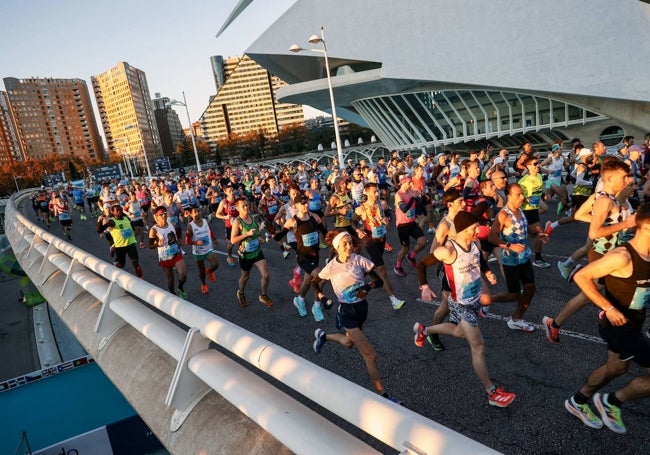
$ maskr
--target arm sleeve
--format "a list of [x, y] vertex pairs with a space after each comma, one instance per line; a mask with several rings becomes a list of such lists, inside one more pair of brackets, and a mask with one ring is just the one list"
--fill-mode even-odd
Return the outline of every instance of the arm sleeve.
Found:
[[426, 269], [431, 266], [439, 262], [439, 260], [431, 253], [426, 256], [419, 262], [417, 264], [417, 268], [418, 278], [420, 286], [428, 284], [426, 274]]

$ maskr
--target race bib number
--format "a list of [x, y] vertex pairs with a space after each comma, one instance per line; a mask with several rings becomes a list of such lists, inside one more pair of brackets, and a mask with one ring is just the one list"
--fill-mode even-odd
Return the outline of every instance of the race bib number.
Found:
[[481, 281], [479, 280], [463, 283], [461, 284], [462, 292], [462, 300], [468, 300], [472, 299], [477, 296], [480, 292], [481, 288]]
[[318, 232], [310, 232], [312, 233], [303, 234], [302, 237], [303, 245], [307, 247], [311, 247], [317, 245], [318, 243], [319, 235], [318, 237]]
[[259, 239], [255, 238], [245, 242], [244, 249], [246, 253], [251, 253], [257, 251], [259, 248]]
[[170, 257], [172, 257], [180, 253], [180, 249], [178, 245], [174, 244], [175, 245], [170, 245], [164, 250], [165, 256]]
[[378, 226], [372, 227], [372, 237], [375, 239], [381, 239], [385, 237], [386, 231], [386, 227], [383, 225]]
[[539, 196], [530, 196], [529, 199], [529, 205], [532, 207], [539, 207], [540, 205], [541, 197]]
[[650, 287], [637, 287], [633, 296], [630, 303], [629, 309], [634, 310], [642, 310], [647, 307], [647, 305], [650, 300]]
[[70, 214], [66, 212], [61, 212], [59, 215], [59, 219], [62, 220], [70, 220], [71, 218]]
[[415, 217], [415, 208], [410, 208], [412, 209], [407, 210], [406, 214], [405, 214], [408, 219], [414, 219]]
[[133, 232], [133, 230], [129, 228], [127, 228], [121, 230], [121, 237], [124, 239], [128, 239], [132, 236]]
[[274, 215], [277, 214], [278, 210], [278, 206], [277, 205], [273, 205], [268, 207], [268, 212], [270, 215]]
[[350, 286], [349, 286], [342, 291], [342, 296], [345, 302], [350, 303], [354, 303], [359, 300], [358, 297], [358, 292], [360, 288], [360, 284], [354, 284]]

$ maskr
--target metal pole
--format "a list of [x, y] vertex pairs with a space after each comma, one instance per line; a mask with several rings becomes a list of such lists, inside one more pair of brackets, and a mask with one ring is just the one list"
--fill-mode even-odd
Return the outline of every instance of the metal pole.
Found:
[[195, 136], [194, 136], [192, 123], [190, 117], [185, 95], [184, 91], [182, 92], [183, 98], [183, 105], [185, 106], [192, 141], [194, 154], [197, 167], [197, 172], [201, 172], [201, 167], [199, 158], [196, 145]]
[[340, 170], [344, 170], [344, 165], [341, 141], [339, 131], [334, 97], [329, 66], [327, 52], [324, 35], [324, 27], [321, 26], [321, 40], [323, 47], [323, 51], [328, 87], [329, 91], [335, 136], [339, 165]]

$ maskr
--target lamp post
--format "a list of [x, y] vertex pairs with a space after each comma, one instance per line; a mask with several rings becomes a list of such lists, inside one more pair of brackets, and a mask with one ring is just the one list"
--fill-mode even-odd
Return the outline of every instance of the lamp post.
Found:
[[124, 126], [124, 130], [135, 128], [137, 128], [141, 146], [144, 157], [146, 167], [147, 171], [147, 176], [151, 179], [152, 175], [150, 169], [148, 159], [144, 145], [140, 128], [136, 125], [132, 124], [131, 124]]
[[[128, 157], [122, 152], [120, 152], [120, 154], [123, 160], [123, 162], [125, 166], [125, 172], [131, 173], [130, 174], [132, 179], [134, 178], [134, 174], [130, 164], [130, 160], [126, 158]], [[128, 156], [129, 154], [129, 150], [128, 141], [122, 138], [119, 138], [114, 141], [117, 142], [121, 142], [125, 144], [126, 144], [127, 154]]]
[[19, 186], [17, 182], [18, 177], [19, 178], [21, 178], [23, 177], [18, 175], [13, 177], [14, 179], [15, 184], [17, 192], [19, 192], [20, 191]]
[[332, 113], [335, 136], [339, 165], [341, 171], [344, 167], [343, 155], [337, 119], [335, 103], [328, 60], [326, 45], [324, 37], [324, 27], [321, 26], [320, 32], [320, 37], [317, 35], [313, 35], [309, 37], [308, 42], [313, 44], [320, 43], [322, 44], [322, 49], [304, 49], [296, 44], [291, 45], [289, 49], [292, 52], [298, 53], [296, 52], [306, 51], [322, 53], [324, 57], [325, 66], [328, 86]]
[[197, 168], [197, 172], [201, 172], [201, 167], [197, 149], [196, 145], [195, 136], [194, 136], [192, 124], [188, 108], [184, 91], [182, 92], [183, 98], [183, 102], [175, 100], [170, 100], [165, 106], [171, 106], [175, 105], [184, 106], [186, 111], [192, 143]]

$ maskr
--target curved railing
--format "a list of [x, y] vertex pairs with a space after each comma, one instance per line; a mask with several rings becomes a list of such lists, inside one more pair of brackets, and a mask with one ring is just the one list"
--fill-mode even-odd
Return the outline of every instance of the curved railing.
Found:
[[[496, 453], [491, 449], [334, 374], [220, 317], [117, 268], [57, 237], [31, 221], [18, 211], [16, 204], [28, 196], [25, 190], [12, 197], [6, 209], [6, 232], [19, 263], [51, 305], [169, 450], [180, 452], [196, 445], [192, 438], [214, 439], [213, 443], [223, 448], [229, 439], [220, 427], [188, 429], [191, 413], [220, 415], [228, 410], [210, 404], [209, 397], [212, 390], [234, 406], [235, 411], [244, 414], [288, 449], [296, 453], [346, 454], [377, 453], [375, 449], [334, 424], [221, 351], [210, 347], [212, 342], [387, 445], [405, 453]], [[160, 383], [169, 387], [163, 402], [172, 412], [164, 413], [152, 401], [141, 403], [139, 396]], [[161, 368], [142, 367], [140, 355], [147, 355]], [[168, 377], [159, 377], [169, 362]], [[258, 451], [278, 450], [258, 447]], [[123, 372], [125, 364], [133, 367]]]

